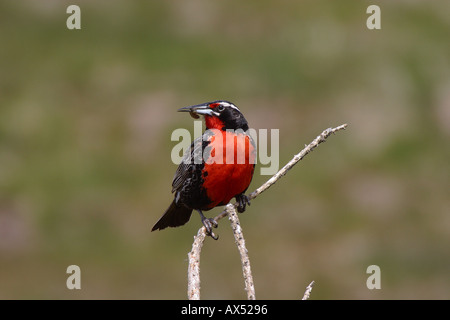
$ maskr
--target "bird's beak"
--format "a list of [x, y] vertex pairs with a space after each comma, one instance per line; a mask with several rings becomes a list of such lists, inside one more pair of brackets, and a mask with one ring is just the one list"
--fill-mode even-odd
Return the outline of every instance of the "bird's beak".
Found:
[[196, 119], [198, 119], [200, 114], [201, 115], [218, 116], [220, 115], [209, 107], [209, 104], [201, 104], [197, 105], [186, 107], [181, 108], [176, 111], [181, 112], [189, 112], [192, 117]]

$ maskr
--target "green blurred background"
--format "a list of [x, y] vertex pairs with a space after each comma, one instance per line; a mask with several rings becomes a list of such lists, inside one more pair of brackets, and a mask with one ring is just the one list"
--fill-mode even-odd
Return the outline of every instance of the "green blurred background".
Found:
[[[0, 299], [185, 299], [187, 295], [187, 254], [201, 222], [196, 213], [185, 227], [150, 233], [150, 229], [172, 200], [171, 182], [176, 166], [170, 160], [172, 130], [183, 127], [193, 131], [193, 121], [188, 115], [175, 112], [180, 107], [218, 99], [228, 99], [241, 108], [252, 128], [280, 129], [280, 167], [327, 127], [348, 123], [348, 129], [331, 137], [257, 200], [240, 217], [251, 260], [257, 299], [300, 299], [308, 283], [316, 280], [311, 299], [450, 299], [450, 169], [450, 1], [380, 1], [382, 30], [366, 29], [368, 1], [119, 1], [1, 0], [0, 13]], [[201, 262], [202, 299], [246, 299], [240, 261], [228, 221], [224, 219], [217, 230], [220, 241], [206, 240]], [[81, 6], [81, 30], [66, 29], [66, 7], [72, 3]], [[73, 263], [81, 267], [81, 290], [66, 289], [66, 268]], [[381, 290], [368, 290], [366, 268], [373, 263], [381, 268]], [[259, 175], [259, 166], [249, 190], [255, 189], [269, 177]], [[209, 217], [221, 212], [219, 208], [209, 212]]]

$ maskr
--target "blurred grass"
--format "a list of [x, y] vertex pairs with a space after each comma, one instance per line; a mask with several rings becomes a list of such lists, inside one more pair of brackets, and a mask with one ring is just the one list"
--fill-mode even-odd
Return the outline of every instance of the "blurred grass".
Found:
[[[382, 30], [370, 31], [365, 27], [367, 3], [351, 1], [280, 2], [262, 1], [250, 5], [239, 2], [175, 1], [78, 1], [82, 14], [82, 30], [68, 31], [66, 25], [68, 1], [40, 1], [0, 2], [0, 263], [0, 298], [5, 299], [109, 299], [184, 299], [186, 295], [186, 257], [199, 224], [198, 216], [183, 228], [150, 234], [151, 226], [171, 202], [170, 183], [176, 166], [170, 162], [171, 132], [177, 127], [193, 128], [192, 120], [174, 112], [179, 107], [216, 99], [228, 99], [238, 104], [253, 128], [280, 128], [280, 167], [325, 128], [349, 122], [349, 128], [312, 153], [275, 186], [257, 200], [241, 218], [252, 263], [257, 299], [299, 299], [312, 279], [317, 281], [311, 299], [347, 299], [450, 298], [448, 246], [450, 242], [449, 193], [450, 80], [449, 1], [379, 3], [382, 11]], [[202, 298], [244, 298], [239, 258], [226, 220], [219, 226], [220, 241], [206, 241], [202, 258]], [[74, 292], [65, 288], [66, 268], [75, 263], [82, 269], [82, 290]], [[371, 291], [366, 288], [366, 268], [373, 263], [381, 267], [382, 290]], [[256, 175], [249, 190], [254, 189], [269, 177]]]

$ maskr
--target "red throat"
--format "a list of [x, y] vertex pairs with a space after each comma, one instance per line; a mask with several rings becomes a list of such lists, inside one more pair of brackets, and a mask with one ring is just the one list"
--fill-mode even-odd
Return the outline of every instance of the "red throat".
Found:
[[225, 125], [224, 122], [217, 117], [213, 116], [205, 115], [205, 120], [206, 128], [209, 129], [216, 129], [221, 130], [223, 129]]

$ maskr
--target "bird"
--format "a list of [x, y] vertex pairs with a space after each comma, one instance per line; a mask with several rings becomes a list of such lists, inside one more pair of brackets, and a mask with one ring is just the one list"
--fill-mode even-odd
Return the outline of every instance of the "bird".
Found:
[[256, 145], [249, 132], [248, 122], [237, 106], [228, 101], [218, 100], [181, 108], [177, 112], [189, 112], [192, 117], [196, 119], [203, 115], [206, 129], [202, 136], [195, 139], [185, 153], [175, 173], [172, 183], [172, 191], [174, 198], [170, 205], [153, 227], [152, 231], [181, 226], [189, 221], [193, 210], [197, 211], [206, 230], [206, 234], [216, 240], [219, 238], [212, 232], [212, 228], [217, 228], [217, 222], [212, 218], [206, 218], [202, 211], [207, 211], [219, 206], [227, 205], [233, 197], [237, 202], [237, 210], [240, 214], [246, 210], [246, 205], [250, 205], [250, 200], [245, 194], [252, 180], [256, 161]]

